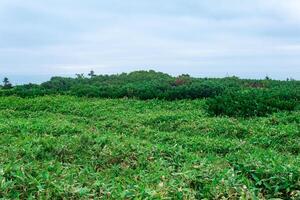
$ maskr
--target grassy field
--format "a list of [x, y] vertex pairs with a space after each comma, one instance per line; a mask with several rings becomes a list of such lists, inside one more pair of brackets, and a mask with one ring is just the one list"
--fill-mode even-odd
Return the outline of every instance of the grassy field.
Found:
[[0, 197], [6, 199], [26, 198], [49, 199], [61, 199], [65, 198], [80, 199], [96, 198], [111, 199], [253, 199], [283, 198], [281, 199], [300, 199], [300, 111], [278, 113], [265, 117], [244, 119], [224, 117], [210, 117], [206, 112], [205, 100], [189, 100], [173, 101], [151, 100], [145, 101], [125, 99], [92, 99], [63, 96], [51, 96], [26, 99], [14, 97], [0, 97]]

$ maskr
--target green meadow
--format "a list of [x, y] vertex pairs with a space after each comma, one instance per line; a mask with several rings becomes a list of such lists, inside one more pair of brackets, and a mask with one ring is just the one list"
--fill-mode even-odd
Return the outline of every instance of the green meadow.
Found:
[[52, 95], [43, 97], [23, 98], [13, 96], [0, 98], [0, 198], [5, 199], [268, 199], [272, 198], [291, 199], [300, 199], [300, 110], [282, 111], [259, 117], [244, 118], [223, 116], [212, 116], [207, 111], [207, 99], [165, 101], [164, 100], [106, 99]]

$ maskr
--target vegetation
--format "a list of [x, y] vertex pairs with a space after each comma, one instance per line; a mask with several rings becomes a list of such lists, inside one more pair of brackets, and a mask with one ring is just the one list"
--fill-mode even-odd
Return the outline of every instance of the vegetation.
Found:
[[2, 89], [11, 89], [12, 88], [12, 84], [10, 83], [8, 78], [6, 76], [3, 81], [3, 85]]
[[97, 75], [92, 70], [86, 78], [83, 74], [77, 74], [75, 78], [54, 77], [42, 84], [32, 84], [13, 86], [6, 77], [0, 90], [0, 167], [0, 199], [92, 199], [96, 198], [109, 199], [265, 199], [273, 198], [292, 199], [300, 199], [300, 81], [293, 80], [279, 81], [272, 80], [268, 77], [263, 80], [248, 80], [231, 77], [221, 79], [203, 78], [193, 78], [186, 74], [176, 77], [153, 71], [138, 71], [127, 74], [111, 75]]
[[13, 95], [23, 97], [34, 97], [48, 95], [70, 95], [80, 97], [115, 98], [135, 98], [143, 100], [152, 99], [172, 100], [189, 99], [209, 99], [207, 102], [209, 111], [208, 112], [213, 115], [225, 115], [235, 117], [245, 117], [266, 116], [275, 112], [282, 111], [291, 111], [296, 110], [300, 99], [300, 81], [293, 80], [281, 81], [271, 80], [268, 76], [263, 80], [252, 80], [240, 79], [236, 77], [229, 77], [221, 79], [207, 78], [194, 78], [185, 74], [175, 77], [162, 73], [151, 70], [149, 71], [137, 71], [128, 74], [124, 73], [117, 75], [96, 75], [94, 71], [90, 72], [86, 78], [83, 74], [77, 74], [75, 78], [53, 77], [51, 80], [39, 85], [33, 84], [21, 85], [13, 88], [6, 77], [2, 91], [0, 88], [0, 96], [8, 96]]
[[208, 109], [210, 113], [217, 115], [224, 115], [238, 117], [266, 116], [268, 114], [281, 111], [291, 111], [295, 110], [299, 106], [300, 96], [300, 92], [299, 87], [292, 87], [294, 88], [272, 89], [252, 89], [242, 90], [235, 92], [230, 91], [214, 98], [208, 100]]
[[[207, 113], [206, 99], [169, 101], [156, 99], [150, 100], [85, 98], [66, 96], [50, 96], [30, 98], [10, 97], [0, 97], [0, 199], [93, 199], [97, 198], [110, 199], [266, 199], [274, 198], [300, 199], [300, 111], [282, 111], [271, 114], [266, 117], [238, 118], [211, 116]], [[32, 92], [36, 86], [28, 86]], [[243, 95], [252, 95], [252, 91]]]

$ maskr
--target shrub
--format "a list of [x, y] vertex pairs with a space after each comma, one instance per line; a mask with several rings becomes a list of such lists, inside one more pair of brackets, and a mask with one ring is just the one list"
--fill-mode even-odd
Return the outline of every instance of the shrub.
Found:
[[246, 117], [261, 116], [265, 116], [274, 112], [283, 111], [290, 111], [295, 110], [299, 103], [299, 96], [296, 90], [278, 90], [256, 89], [248, 89], [250, 90], [233, 91], [227, 92], [214, 98], [208, 100], [208, 110], [210, 114], [217, 115], [225, 115], [235, 117]]
[[[300, 81], [253, 80], [241, 79], [237, 77], [215, 78], [194, 78], [184, 74], [177, 77], [173, 77], [167, 74], [151, 70], [149, 71], [137, 71], [129, 73], [125, 73], [112, 75], [96, 75], [92, 73], [90, 75], [90, 79], [81, 74], [77, 74], [77, 78], [53, 77], [50, 80], [39, 85], [30, 84], [24, 85], [19, 85], [5, 91], [5, 87], [0, 88], [0, 95], [3, 96], [15, 95], [23, 97], [28, 97], [41, 96], [51, 94], [59, 94], [63, 95], [67, 94], [71, 94], [75, 96], [94, 97], [105, 98], [122, 98], [126, 97], [130, 98], [149, 99], [164, 99], [169, 100], [184, 99], [213, 98], [216, 96], [221, 95], [227, 91], [233, 91], [257, 89], [269, 89], [273, 91], [283, 91], [293, 89], [299, 91], [300, 85]], [[5, 84], [9, 84], [8, 79], [6, 79]], [[280, 94], [283, 100], [285, 95]], [[290, 95], [286, 98], [290, 99]]]

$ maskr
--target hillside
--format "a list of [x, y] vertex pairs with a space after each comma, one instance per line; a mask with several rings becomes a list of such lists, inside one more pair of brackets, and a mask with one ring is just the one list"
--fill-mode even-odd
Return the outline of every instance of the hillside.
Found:
[[227, 198], [231, 199], [244, 198], [242, 199], [266, 198], [299, 199], [300, 179], [300, 125], [300, 111], [282, 111], [263, 117], [244, 118], [212, 117], [207, 113], [206, 100], [182, 100], [178, 101], [150, 100], [145, 101], [129, 99], [94, 99], [65, 96], [47, 96], [31, 98], [0, 97], [0, 146], [0, 197], [6, 199], [26, 198], [49, 199], [63, 198], [74, 199], [92, 199], [96, 198], [113, 199], [200, 199], [204, 198], [213, 199]]

